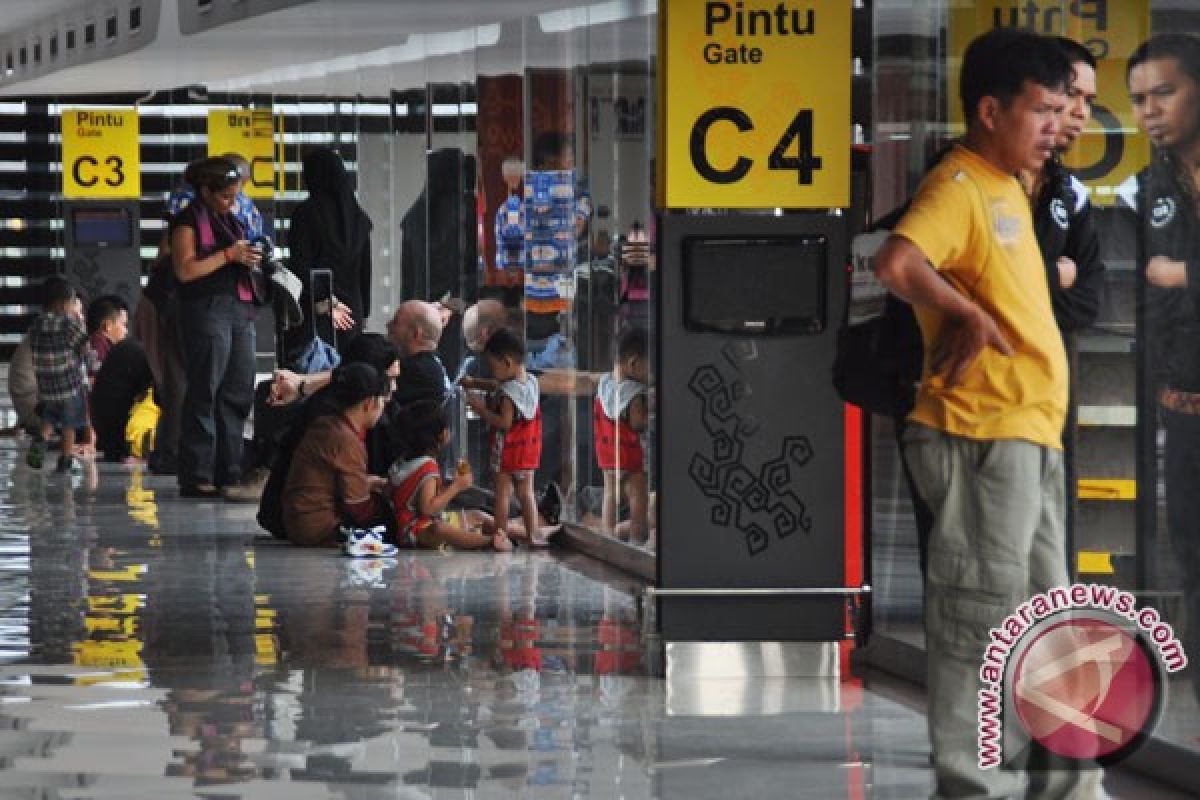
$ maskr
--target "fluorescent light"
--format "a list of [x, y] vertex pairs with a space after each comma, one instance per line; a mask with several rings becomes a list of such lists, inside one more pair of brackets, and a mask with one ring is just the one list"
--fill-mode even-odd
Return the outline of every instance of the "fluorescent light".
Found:
[[609, 24], [640, 16], [646, 16], [657, 12], [657, 0], [612, 0], [581, 8], [551, 11], [539, 14], [537, 18], [539, 26], [544, 33], [560, 33], [589, 26]]
[[410, 35], [403, 44], [366, 52], [270, 69], [209, 83], [209, 91], [237, 91], [255, 87], [269, 86], [304, 80], [319, 80], [333, 75], [358, 72], [364, 68], [387, 67], [395, 64], [419, 62], [437, 56], [458, 54], [496, 45], [500, 41], [501, 27], [498, 23], [446, 32]]

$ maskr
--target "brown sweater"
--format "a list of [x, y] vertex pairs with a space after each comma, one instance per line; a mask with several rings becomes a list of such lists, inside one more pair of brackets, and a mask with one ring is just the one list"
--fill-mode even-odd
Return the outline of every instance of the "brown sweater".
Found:
[[312, 423], [296, 450], [291, 463], [282, 497], [284, 528], [290, 541], [296, 544], [314, 546], [336, 546], [336, 536], [339, 523], [347, 516], [359, 517], [356, 512], [371, 503], [370, 475], [367, 470], [367, 453], [363, 441], [343, 415], [334, 414], [318, 418]]

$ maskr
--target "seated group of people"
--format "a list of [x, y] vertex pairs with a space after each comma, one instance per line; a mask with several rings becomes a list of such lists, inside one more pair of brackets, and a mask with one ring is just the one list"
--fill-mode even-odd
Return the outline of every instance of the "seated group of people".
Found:
[[[474, 475], [467, 461], [448, 458], [455, 392], [435, 352], [443, 324], [434, 304], [414, 300], [403, 303], [388, 327], [389, 335], [361, 333], [343, 347], [337, 369], [304, 376], [281, 370], [276, 374], [272, 401], [290, 416], [276, 444], [258, 512], [259, 523], [274, 535], [305, 546], [365, 546], [364, 555], [381, 546], [511, 550], [515, 540], [541, 545], [557, 514], [534, 497], [532, 478], [541, 456], [540, 423], [536, 378], [525, 372], [522, 340], [503, 326], [489, 333], [482, 355], [496, 381], [473, 384], [491, 391], [488, 402], [468, 397], [467, 402], [477, 406], [494, 432], [492, 462], [496, 482], [495, 503], [463, 503], [460, 495], [474, 487]], [[520, 513], [510, 520], [510, 497], [515, 497]], [[496, 513], [463, 506], [490, 504]], [[376, 532], [363, 543], [362, 531]]]

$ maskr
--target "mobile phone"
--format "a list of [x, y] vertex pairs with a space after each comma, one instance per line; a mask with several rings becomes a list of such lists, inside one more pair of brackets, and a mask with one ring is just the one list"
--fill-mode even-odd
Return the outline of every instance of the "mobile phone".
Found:
[[313, 269], [310, 274], [311, 278], [312, 318], [314, 322], [315, 333], [332, 346], [336, 346], [336, 330], [333, 320], [334, 298], [332, 269]]

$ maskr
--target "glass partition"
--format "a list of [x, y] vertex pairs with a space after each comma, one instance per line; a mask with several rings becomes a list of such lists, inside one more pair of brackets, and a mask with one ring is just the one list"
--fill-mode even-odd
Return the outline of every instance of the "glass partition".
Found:
[[[1131, 590], [1140, 604], [1166, 619], [1189, 653], [1200, 652], [1199, 549], [1191, 498], [1196, 495], [1192, 440], [1198, 431], [1190, 379], [1199, 364], [1190, 332], [1198, 325], [1183, 265], [1196, 242], [1196, 177], [1176, 168], [1185, 152], [1195, 153], [1194, 133], [1200, 100], [1184, 62], [1194, 57], [1191, 74], [1200, 82], [1200, 47], [1193, 38], [1161, 45], [1176, 55], [1152, 58], [1128, 76], [1130, 55], [1152, 34], [1200, 34], [1200, 10], [1167, 0], [1106, 4], [1040, 3], [1018, 11], [999, 3], [936, 2], [921, 5], [879, 0], [874, 4], [874, 128], [872, 132], [872, 214], [877, 218], [898, 207], [915, 189], [931, 158], [962, 130], [957, 94], [957, 63], [968, 40], [995, 25], [1018, 26], [1081, 41], [1096, 58], [1097, 93], [1090, 122], [1063, 161], [1088, 188], [1104, 271], [1095, 321], [1067, 336], [1074, 414], [1063, 439], [1073, 476], [1069, 479], [1068, 566], [1073, 579]], [[894, 421], [877, 416], [871, 420], [871, 509], [875, 631], [923, 647], [920, 558], [910, 492], [897, 450]], [[1159, 733], [1178, 745], [1195, 748], [1200, 727], [1200, 671], [1194, 666], [1171, 677], [1166, 712]], [[1171, 134], [1153, 95], [1156, 81], [1159, 94], [1180, 93], [1175, 109], [1180, 130]]]

